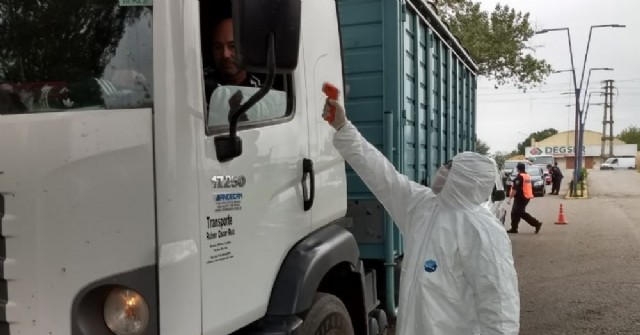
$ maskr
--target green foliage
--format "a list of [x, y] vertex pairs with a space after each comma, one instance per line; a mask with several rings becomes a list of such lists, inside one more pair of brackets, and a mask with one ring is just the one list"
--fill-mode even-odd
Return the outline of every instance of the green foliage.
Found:
[[588, 174], [589, 174], [587, 169], [584, 167], [582, 167], [580, 171], [580, 177], [579, 175], [580, 181], [585, 182], [587, 180]]
[[528, 40], [535, 34], [529, 21], [529, 13], [524, 13], [515, 10], [506, 5], [497, 4], [491, 13], [481, 9], [480, 3], [470, 0], [436, 0], [435, 5], [442, 18], [449, 26], [452, 32], [469, 52], [479, 67], [479, 74], [495, 81], [500, 85], [511, 84], [518, 88], [525, 89], [544, 82], [545, 78], [551, 73], [552, 67], [543, 59], [538, 59], [531, 55], [532, 48], [526, 44]]
[[502, 169], [504, 165], [504, 162], [511, 157], [518, 155], [519, 154], [515, 151], [511, 151], [513, 152], [496, 152], [493, 157], [497, 164], [499, 169]]
[[482, 155], [488, 155], [490, 149], [487, 143], [486, 143], [479, 139], [477, 139], [476, 142], [476, 152]]
[[619, 140], [623, 141], [628, 144], [636, 144], [640, 147], [640, 127], [638, 127], [634, 125], [633, 125], [624, 129], [617, 137]]
[[551, 128], [550, 128], [530, 134], [525, 141], [521, 142], [517, 145], [517, 153], [521, 155], [525, 155], [525, 149], [527, 146], [531, 146], [532, 138], [537, 142], [541, 141], [558, 133], [557, 129]]
[[120, 6], [116, 0], [90, 1], [74, 1], [40, 0], [38, 1], [0, 1], [0, 82], [76, 81], [80, 78], [100, 77], [114, 54], [123, 35], [126, 25], [142, 15], [147, 9], [143, 7], [132, 7]]

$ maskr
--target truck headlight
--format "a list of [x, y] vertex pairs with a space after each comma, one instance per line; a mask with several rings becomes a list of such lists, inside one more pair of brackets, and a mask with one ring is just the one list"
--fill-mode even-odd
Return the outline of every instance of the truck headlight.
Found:
[[109, 292], [104, 304], [103, 315], [105, 323], [111, 331], [118, 335], [138, 335], [143, 333], [147, 327], [150, 319], [150, 314], [148, 305], [144, 298], [136, 291], [124, 288], [115, 288]]

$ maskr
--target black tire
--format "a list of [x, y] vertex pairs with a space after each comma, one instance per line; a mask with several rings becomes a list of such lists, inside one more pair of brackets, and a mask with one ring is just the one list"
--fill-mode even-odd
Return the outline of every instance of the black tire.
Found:
[[300, 329], [300, 335], [354, 335], [354, 332], [350, 317], [346, 308], [340, 299], [333, 295], [325, 293], [317, 293], [311, 307], [303, 319], [303, 323]]

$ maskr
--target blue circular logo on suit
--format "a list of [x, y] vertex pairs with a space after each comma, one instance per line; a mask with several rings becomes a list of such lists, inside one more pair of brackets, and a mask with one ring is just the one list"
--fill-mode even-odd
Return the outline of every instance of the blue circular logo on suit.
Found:
[[436, 261], [429, 259], [431, 260], [427, 260], [424, 264], [424, 268], [426, 272], [430, 273], [435, 272], [437, 268], [437, 264]]

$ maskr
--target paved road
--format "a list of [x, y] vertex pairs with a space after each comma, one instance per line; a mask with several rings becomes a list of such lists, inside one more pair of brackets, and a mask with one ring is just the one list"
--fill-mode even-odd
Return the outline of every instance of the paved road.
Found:
[[[591, 171], [588, 181], [590, 200], [565, 200], [558, 196], [547, 196], [533, 200], [528, 211], [545, 223], [539, 235], [534, 235], [531, 227], [522, 221], [518, 235], [511, 235], [515, 262], [518, 271], [521, 294], [521, 335], [588, 334], [640, 334], [640, 174], [634, 171]], [[564, 207], [568, 225], [555, 225], [560, 202]], [[506, 225], [510, 226], [508, 219]]]

